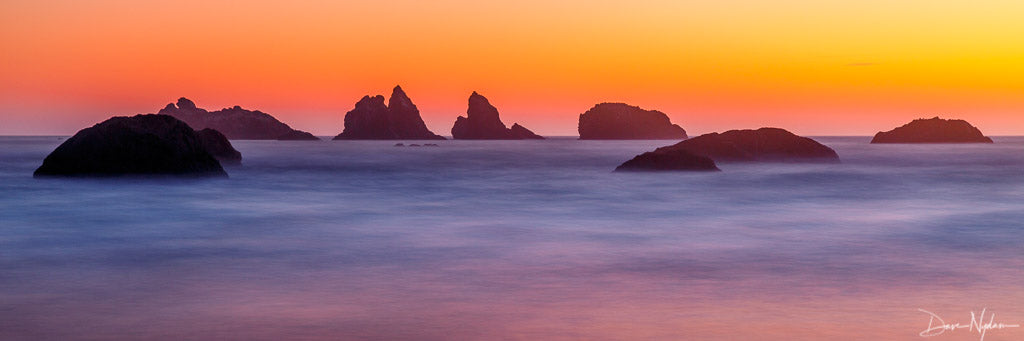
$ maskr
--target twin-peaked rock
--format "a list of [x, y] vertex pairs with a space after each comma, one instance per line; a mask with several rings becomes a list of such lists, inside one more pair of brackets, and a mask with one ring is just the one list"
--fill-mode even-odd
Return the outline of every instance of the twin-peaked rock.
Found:
[[420, 140], [444, 140], [445, 138], [431, 132], [426, 126], [421, 117], [418, 109], [400, 87], [396, 86], [386, 106], [384, 96], [365, 96], [357, 102], [354, 109], [346, 113], [344, 120], [344, 129], [342, 133], [336, 136], [334, 140], [393, 140], [397, 139]]

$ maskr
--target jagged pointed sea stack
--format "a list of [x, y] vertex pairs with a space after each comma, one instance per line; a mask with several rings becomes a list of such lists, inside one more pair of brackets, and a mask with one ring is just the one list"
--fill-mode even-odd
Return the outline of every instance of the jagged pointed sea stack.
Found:
[[65, 141], [46, 157], [42, 164], [34, 173], [35, 177], [67, 176], [72, 177], [96, 177], [126, 175], [154, 175], [227, 177], [226, 173], [219, 162], [203, 145], [192, 128], [184, 122], [171, 116], [147, 114], [128, 117], [114, 117], [88, 128], [83, 129]]
[[592, 139], [672, 139], [676, 140], [688, 138], [686, 132], [682, 127], [672, 123], [667, 115], [659, 111], [653, 110], [645, 110], [641, 108], [623, 103], [600, 103], [579, 116], [578, 130], [581, 140]]
[[505, 126], [500, 119], [498, 111], [483, 95], [473, 92], [469, 98], [466, 116], [459, 116], [455, 122], [451, 131], [454, 139], [474, 139], [481, 140], [485, 139], [500, 140], [531, 139], [544, 139], [516, 122], [511, 129]]
[[229, 139], [258, 140], [320, 140], [310, 133], [293, 129], [286, 124], [281, 122], [272, 116], [263, 112], [246, 110], [238, 106], [211, 112], [198, 107], [190, 100], [183, 97], [175, 103], [171, 103], [157, 113], [173, 116], [185, 122], [194, 129], [199, 130], [209, 128], [216, 130], [224, 135]]
[[918, 119], [890, 131], [877, 133], [870, 143], [994, 143], [989, 137], [984, 136], [980, 130], [964, 120], [942, 119], [935, 117], [931, 119]]
[[383, 96], [365, 96], [357, 102], [354, 109], [346, 113], [344, 120], [344, 129], [342, 133], [336, 136], [333, 140], [392, 140], [396, 139], [411, 140], [444, 140], [445, 138], [431, 132], [426, 126], [421, 117], [418, 109], [400, 86], [396, 86], [393, 90], [387, 106]]

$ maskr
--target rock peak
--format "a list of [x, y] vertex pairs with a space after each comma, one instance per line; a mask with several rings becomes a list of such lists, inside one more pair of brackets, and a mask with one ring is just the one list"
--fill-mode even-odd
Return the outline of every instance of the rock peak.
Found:
[[485, 97], [474, 91], [470, 96], [468, 100], [468, 108], [465, 117], [461, 116], [457, 118], [455, 123], [451, 131], [454, 139], [541, 139], [543, 138], [531, 132], [527, 129], [519, 125], [514, 125], [512, 129], [507, 128], [501, 120], [497, 109]]
[[400, 86], [396, 85], [385, 106], [385, 98], [381, 95], [372, 96], [367, 95], [357, 102], [354, 108], [344, 115], [344, 131], [333, 139], [338, 140], [407, 139], [443, 140], [444, 138], [429, 131], [424, 123], [416, 106]]
[[393, 90], [392, 94], [388, 100], [388, 107], [393, 109], [403, 107], [410, 107], [415, 110], [415, 107], [411, 100], [403, 90], [400, 86], [396, 86]]
[[179, 109], [190, 110], [195, 109], [197, 108], [193, 101], [190, 100], [184, 97], [182, 97], [177, 100], [177, 106]]

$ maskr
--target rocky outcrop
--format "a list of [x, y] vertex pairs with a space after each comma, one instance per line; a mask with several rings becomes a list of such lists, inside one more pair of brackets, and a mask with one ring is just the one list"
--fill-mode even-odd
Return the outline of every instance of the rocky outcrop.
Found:
[[641, 108], [623, 103], [600, 103], [579, 116], [578, 130], [581, 140], [592, 139], [672, 139], [676, 140], [688, 138], [685, 130], [676, 124], [672, 124], [668, 116], [660, 111], [652, 110], [645, 110]]
[[240, 152], [235, 149], [224, 135], [214, 129], [206, 128], [196, 132], [196, 136], [203, 147], [220, 162], [224, 164], [236, 165], [241, 164], [242, 156]]
[[870, 143], [994, 143], [989, 137], [984, 136], [980, 130], [964, 120], [948, 120], [935, 117], [931, 119], [917, 119], [907, 124], [889, 131], [877, 133]]
[[98, 176], [143, 175], [206, 176], [227, 177], [226, 173], [220, 164], [203, 145], [192, 128], [184, 122], [168, 115], [157, 115], [149, 114], [130, 117], [115, 117], [78, 132], [59, 146], [45, 158], [42, 165], [33, 173], [35, 177], [56, 176]]
[[660, 170], [673, 163], [685, 164], [695, 162], [694, 156], [709, 158], [717, 162], [840, 162], [836, 152], [812, 139], [795, 135], [783, 129], [775, 128], [762, 128], [755, 130], [734, 130], [723, 133], [715, 133], [707, 134], [683, 141], [671, 146], [659, 148], [652, 152], [644, 153], [625, 163], [621, 167], [627, 166], [631, 169], [645, 169]]
[[451, 131], [453, 139], [472, 139], [481, 140], [485, 139], [498, 140], [531, 139], [543, 139], [543, 138], [517, 123], [509, 130], [500, 119], [498, 111], [483, 95], [473, 92], [469, 98], [466, 116], [459, 116], [456, 120]]
[[543, 139], [545, 138], [534, 133], [528, 129], [522, 126], [515, 122], [512, 127], [508, 129], [510, 133], [514, 139]]
[[617, 167], [615, 171], [619, 172], [628, 171], [718, 171], [720, 170], [712, 159], [707, 157], [695, 155], [685, 150], [665, 150], [663, 151], [647, 152], [639, 155]]
[[157, 113], [173, 116], [185, 122], [194, 129], [214, 129], [222, 133], [229, 139], [264, 140], [320, 140], [309, 133], [293, 129], [270, 115], [259, 111], [252, 111], [236, 106], [211, 112], [196, 106], [192, 101], [181, 97], [176, 103], [169, 104]]
[[431, 132], [426, 126], [421, 117], [418, 109], [399, 85], [393, 89], [389, 102], [385, 105], [383, 96], [365, 96], [357, 102], [354, 109], [346, 113], [344, 120], [344, 129], [342, 133], [336, 136], [333, 140], [390, 140], [397, 139], [420, 140], [444, 140], [445, 138]]

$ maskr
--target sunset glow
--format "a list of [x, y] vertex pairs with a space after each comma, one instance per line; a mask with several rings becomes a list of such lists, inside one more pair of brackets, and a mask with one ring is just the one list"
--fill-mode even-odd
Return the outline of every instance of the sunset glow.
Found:
[[989, 135], [1024, 134], [1024, 3], [1017, 1], [754, 1], [520, 1], [516, 2], [448, 1], [341, 2], [335, 1], [15, 1], [0, 3], [0, 117], [0, 135], [69, 134], [114, 115], [154, 112], [183, 95], [209, 110], [236, 105], [268, 112], [294, 128], [331, 136], [342, 131], [342, 117], [363, 94], [384, 94], [399, 83], [419, 107], [430, 130], [447, 136], [456, 117], [466, 111], [466, 100], [473, 90], [487, 96], [508, 124], [520, 122], [542, 135], [576, 135], [577, 116], [599, 102], [624, 102], [664, 112], [693, 135], [736, 128], [780, 126], [802, 135], [870, 135], [920, 117], [938, 116], [967, 119]]

